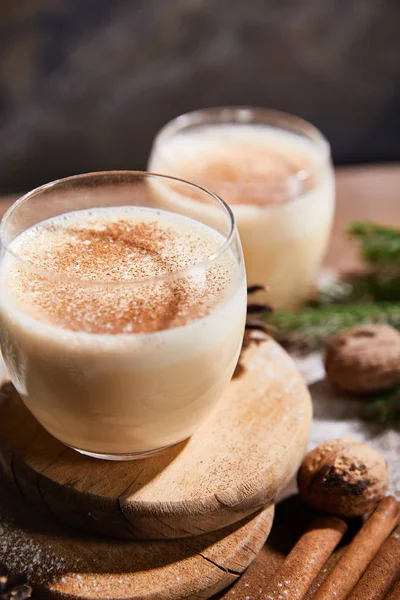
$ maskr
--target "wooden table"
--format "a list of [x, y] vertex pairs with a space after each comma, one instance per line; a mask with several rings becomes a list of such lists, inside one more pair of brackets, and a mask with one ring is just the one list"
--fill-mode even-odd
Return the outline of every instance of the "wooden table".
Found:
[[337, 188], [337, 205], [333, 231], [329, 250], [326, 257], [326, 265], [336, 268], [346, 266], [351, 267], [357, 265], [354, 250], [344, 234], [348, 222], [355, 220], [370, 220], [382, 224], [400, 227], [400, 165], [351, 167], [338, 169], [336, 178]]
[[[349, 220], [368, 219], [376, 222], [400, 227], [400, 164], [390, 166], [371, 166], [343, 168], [337, 170], [337, 207], [331, 243], [325, 262], [328, 267], [350, 267], [357, 264], [356, 255], [344, 233]], [[238, 600], [262, 598], [264, 585], [271, 574], [276, 570], [295, 541], [298, 532], [286, 529], [282, 523], [288, 522], [287, 514], [293, 514], [293, 508], [288, 500], [278, 505], [277, 514], [284, 513], [275, 522], [270, 539], [246, 572], [232, 588], [221, 593], [218, 598], [228, 600]], [[0, 215], [2, 215], [15, 198], [11, 196], [0, 198]], [[304, 526], [299, 520], [299, 527]]]

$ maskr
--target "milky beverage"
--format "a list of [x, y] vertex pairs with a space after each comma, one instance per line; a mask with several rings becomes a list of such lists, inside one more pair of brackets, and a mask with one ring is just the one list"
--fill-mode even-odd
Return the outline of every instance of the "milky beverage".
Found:
[[[44, 221], [21, 234], [11, 242], [0, 266], [1, 299], [0, 318], [2, 349], [12, 378], [30, 410], [49, 432], [71, 447], [97, 455], [127, 455], [152, 451], [189, 437], [214, 405], [232, 376], [242, 340], [245, 312], [245, 282], [232, 251], [228, 249], [215, 262], [206, 260], [225, 241], [221, 235], [209, 227], [186, 217], [150, 208], [115, 207], [75, 211]], [[175, 272], [187, 269], [178, 277]]]
[[[322, 137], [316, 142], [301, 135], [275, 127], [254, 123], [248, 124], [236, 123], [193, 126], [168, 135], [168, 125], [161, 132], [154, 145], [149, 164], [150, 171], [177, 176], [209, 188], [230, 204], [235, 215], [244, 253], [248, 284], [267, 284], [270, 288], [268, 301], [281, 306], [291, 306], [307, 295], [311, 281], [326, 249], [332, 220], [334, 203], [334, 183], [328, 145]], [[196, 216], [196, 211], [204, 212], [205, 208], [194, 202], [191, 215]], [[169, 195], [170, 205], [174, 206], [178, 199]]]

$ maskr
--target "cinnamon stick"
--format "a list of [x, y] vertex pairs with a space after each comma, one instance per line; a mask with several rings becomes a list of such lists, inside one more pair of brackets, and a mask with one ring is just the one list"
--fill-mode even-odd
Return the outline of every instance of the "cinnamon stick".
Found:
[[361, 576], [376, 554], [383, 543], [397, 524], [399, 515], [399, 507], [394, 497], [389, 496], [382, 499], [376, 509], [364, 524], [347, 549], [342, 555], [332, 571], [316, 593], [313, 600], [345, 600], [355, 586]]
[[400, 581], [398, 582], [397, 582], [385, 600], [399, 600], [400, 596]]
[[398, 526], [382, 546], [369, 568], [366, 571], [348, 598], [348, 600], [383, 600], [385, 596], [392, 586], [400, 576], [400, 526]]
[[282, 598], [287, 598], [291, 600], [302, 600], [307, 592], [312, 582], [343, 536], [348, 527], [341, 518], [330, 516], [322, 516], [315, 518], [291, 551], [280, 568], [272, 577], [264, 591], [264, 597], [268, 600], [276, 600]]

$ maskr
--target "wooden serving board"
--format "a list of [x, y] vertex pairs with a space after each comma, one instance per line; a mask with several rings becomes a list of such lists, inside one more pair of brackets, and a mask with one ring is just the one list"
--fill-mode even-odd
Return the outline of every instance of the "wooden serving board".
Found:
[[64, 446], [44, 431], [25, 407], [10, 384], [3, 387], [0, 403], [0, 455], [6, 471], [15, 482], [23, 497], [60, 521], [109, 535], [134, 538], [171, 538], [197, 535], [225, 527], [246, 517], [272, 501], [294, 475], [306, 449], [311, 419], [311, 402], [307, 388], [292, 361], [280, 346], [263, 334], [254, 331], [242, 353], [235, 377], [217, 407], [191, 439], [152, 457], [138, 461], [116, 463], [85, 457]]
[[273, 506], [264, 509], [241, 523], [221, 531], [183, 540], [138, 541], [103, 538], [62, 526], [45, 516], [34, 513], [14, 490], [10, 491], [0, 478], [0, 561], [7, 565], [13, 573], [27, 572], [30, 583], [34, 590], [34, 598], [52, 600], [193, 600], [207, 598], [234, 582], [252, 561], [263, 545], [271, 528], [273, 517]]

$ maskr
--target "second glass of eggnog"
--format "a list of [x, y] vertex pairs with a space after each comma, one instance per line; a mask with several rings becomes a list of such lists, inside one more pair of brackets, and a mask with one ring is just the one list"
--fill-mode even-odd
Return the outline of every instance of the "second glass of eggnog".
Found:
[[[128, 459], [151, 453], [188, 438], [213, 408], [231, 379], [242, 343], [246, 309], [246, 282], [242, 252], [233, 216], [229, 208], [213, 193], [179, 180], [137, 172], [104, 172], [72, 177], [46, 185], [28, 194], [14, 204], [4, 217], [1, 228], [2, 251], [0, 265], [0, 339], [2, 352], [12, 381], [27, 406], [45, 429], [65, 444], [83, 453], [100, 458]], [[181, 205], [167, 211], [159, 202], [160, 190], [173, 189], [178, 198], [189, 196], [204, 206], [205, 214], [194, 219]]]
[[[317, 129], [302, 119], [280, 112], [259, 108], [241, 108], [228, 107], [201, 110], [181, 116], [167, 124], [155, 138], [148, 166], [150, 171], [182, 177], [210, 189], [226, 200], [234, 212], [244, 252], [248, 285], [266, 285], [269, 289], [269, 300], [272, 305], [286, 307], [295, 305], [307, 296], [317, 268], [320, 264], [328, 243], [334, 208], [334, 177], [329, 144]], [[192, 206], [192, 215], [203, 212], [204, 208], [187, 199]], [[169, 205], [173, 206], [177, 198], [169, 197]]]

